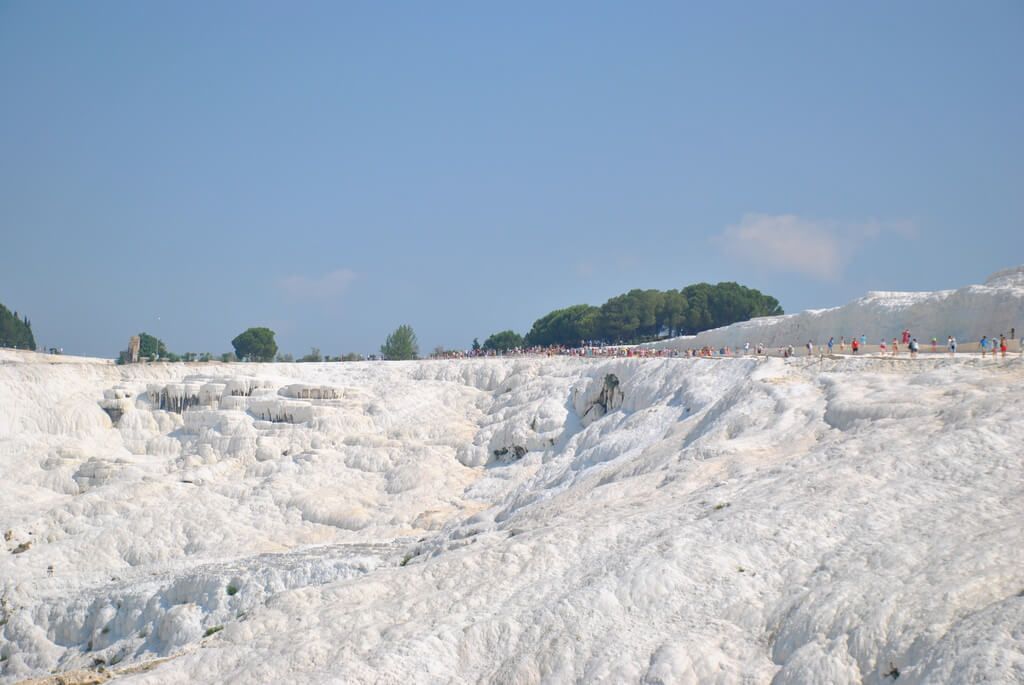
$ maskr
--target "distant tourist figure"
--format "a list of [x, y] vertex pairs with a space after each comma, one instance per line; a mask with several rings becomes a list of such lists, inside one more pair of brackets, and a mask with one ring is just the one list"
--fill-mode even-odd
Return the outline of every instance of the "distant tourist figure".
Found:
[[841, 353], [845, 353], [845, 336], [842, 336], [840, 342], [840, 349]]
[[808, 356], [812, 356], [813, 354], [813, 343], [809, 340], [806, 346]]
[[948, 340], [947, 344], [951, 356], [955, 356], [957, 344], [956, 338], [952, 336], [948, 336]]
[[852, 353], [857, 355], [859, 348], [859, 341], [855, 338], [853, 338], [851, 344]]
[[908, 345], [911, 337], [909, 329], [904, 329], [902, 333], [902, 344]]
[[916, 358], [919, 350], [917, 338], [912, 338], [909, 345], [910, 354], [911, 358]]
[[866, 335], [864, 334], [863, 333], [860, 337], [860, 345], [861, 347], [865, 347], [867, 343]]
[[879, 349], [881, 354], [883, 355], [887, 352], [886, 342], [884, 338], [882, 338], [879, 345]]
[[827, 344], [829, 354], [831, 355], [833, 351], [834, 341], [834, 337], [830, 337]]
[[898, 342], [896, 338], [893, 338], [892, 345], [892, 355], [894, 356], [898, 355], [899, 348], [898, 346]]
[[[1000, 335], [999, 347], [1002, 357], [1005, 358], [1007, 350], [1007, 341], [1004, 335]], [[993, 350], [993, 355], [995, 354], [995, 350]]]
[[932, 349], [932, 353], [937, 353], [937, 340], [934, 336], [931, 341]]
[[988, 345], [988, 341], [987, 336], [983, 335], [979, 342], [980, 352], [981, 350], [981, 356], [984, 358], [986, 355]]

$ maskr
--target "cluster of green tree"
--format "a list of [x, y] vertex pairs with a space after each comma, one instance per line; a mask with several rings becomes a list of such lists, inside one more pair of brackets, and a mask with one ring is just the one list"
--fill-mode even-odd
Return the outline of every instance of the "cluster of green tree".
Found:
[[[302, 356], [297, 361], [291, 353], [278, 353], [274, 330], [266, 328], [249, 328], [231, 341], [235, 351], [221, 354], [216, 358], [225, 363], [241, 361], [276, 362], [322, 362], [361, 361], [365, 358], [360, 354], [352, 352], [334, 357], [322, 355], [319, 348], [313, 347], [309, 354]], [[179, 354], [169, 351], [163, 341], [145, 332], [139, 333], [140, 343], [139, 359], [144, 360], [157, 360], [173, 362], [205, 362], [212, 361], [215, 357], [210, 352], [198, 353], [188, 352]], [[128, 362], [127, 352], [123, 351], [117, 361], [121, 364]], [[401, 327], [396, 333], [398, 343], [405, 339]], [[407, 358], [415, 358], [415, 334], [412, 334], [413, 356]]]
[[630, 344], [667, 336], [688, 335], [756, 317], [780, 315], [784, 312], [775, 298], [733, 282], [723, 282], [715, 285], [701, 283], [667, 291], [635, 289], [610, 299], [599, 307], [583, 304], [552, 311], [536, 321], [524, 338], [510, 330], [491, 335], [484, 344], [484, 349], [505, 350], [520, 346], [576, 345], [585, 340]]
[[[194, 352], [175, 353], [168, 350], [164, 341], [146, 332], [142, 332], [137, 335], [140, 339], [139, 354], [139, 360], [157, 360], [175, 362], [181, 361], [188, 362], [208, 362], [214, 360], [214, 355], [209, 352], [198, 353]], [[129, 362], [128, 351], [122, 351], [117, 360], [118, 365]]]
[[506, 330], [491, 335], [485, 341], [482, 346], [483, 350], [505, 351], [518, 348], [522, 348], [525, 345], [523, 336], [511, 330]]
[[529, 346], [540, 345], [577, 345], [583, 340], [600, 340], [606, 337], [602, 335], [601, 308], [590, 305], [582, 304], [553, 311], [536, 321], [524, 339]]
[[36, 350], [36, 343], [31, 329], [31, 325], [27, 316], [19, 317], [17, 312], [13, 313], [0, 303], [0, 347], [8, 347], [31, 350]]
[[209, 352], [198, 353], [192, 352], [184, 352], [180, 356], [173, 353], [169, 353], [169, 361], [200, 362], [209, 362], [214, 359], [214, 355]]
[[275, 361], [280, 362], [293, 362], [297, 361], [303, 363], [328, 361], [332, 361], [329, 356], [325, 358], [320, 352], [319, 348], [313, 347], [310, 353], [301, 357], [297, 360], [289, 353], [277, 354]]
[[169, 353], [163, 341], [145, 332], [138, 333], [140, 339], [139, 356], [140, 359], [156, 359], [168, 357]]
[[349, 353], [333, 357], [329, 355], [322, 355], [319, 348], [313, 347], [310, 353], [297, 359], [291, 353], [279, 353], [276, 357], [275, 361], [280, 362], [296, 362], [300, 363], [319, 362], [363, 361], [362, 355], [355, 353]]

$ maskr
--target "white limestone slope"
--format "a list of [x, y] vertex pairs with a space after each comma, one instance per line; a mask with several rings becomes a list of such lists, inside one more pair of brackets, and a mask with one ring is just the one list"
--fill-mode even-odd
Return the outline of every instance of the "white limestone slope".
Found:
[[892, 339], [908, 328], [923, 344], [935, 337], [943, 344], [951, 334], [961, 342], [977, 342], [981, 336], [1009, 336], [1012, 328], [1017, 328], [1017, 338], [1024, 334], [1024, 265], [995, 273], [982, 285], [971, 285], [959, 289], [930, 292], [873, 292], [845, 305], [828, 309], [812, 310], [775, 317], [764, 317], [703, 332], [695, 336], [686, 336], [653, 343], [648, 347], [681, 350], [710, 346], [715, 349], [726, 346], [736, 349], [749, 342], [752, 348], [761, 342], [771, 348], [792, 344], [798, 347], [810, 340], [820, 347], [832, 336], [838, 345], [841, 335], [848, 340], [865, 335], [869, 344], [874, 346], [881, 339]]
[[255, 682], [390, 682], [895, 683], [1024, 683], [1024, 422], [1021, 417], [1024, 359], [932, 358], [756, 359], [542, 359], [330, 364], [153, 364], [123, 367], [85, 360], [57, 364], [22, 352], [0, 354], [0, 682], [71, 673], [132, 683]]

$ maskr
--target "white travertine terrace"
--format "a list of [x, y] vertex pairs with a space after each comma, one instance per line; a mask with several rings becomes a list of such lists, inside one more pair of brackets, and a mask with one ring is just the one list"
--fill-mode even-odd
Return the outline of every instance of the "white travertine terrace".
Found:
[[[1024, 424], [1020, 414], [1024, 361], [1016, 351], [1005, 358], [960, 356], [807, 358], [494, 359], [381, 363], [117, 365], [0, 350], [0, 682], [47, 676], [96, 677], [100, 666], [123, 683], [304, 682], [872, 683], [1020, 682], [1024, 669]], [[871, 333], [871, 326], [997, 333], [1021, 317], [1021, 271], [1012, 269], [975, 288], [912, 296], [874, 295], [830, 313], [829, 328]], [[770, 340], [826, 321], [813, 311], [774, 323], [765, 319], [706, 334], [708, 340]], [[880, 316], [899, 308], [908, 321]]]

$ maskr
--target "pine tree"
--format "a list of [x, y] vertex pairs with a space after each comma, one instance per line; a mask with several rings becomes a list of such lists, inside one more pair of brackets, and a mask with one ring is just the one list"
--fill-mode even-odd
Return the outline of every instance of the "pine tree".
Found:
[[413, 329], [408, 325], [404, 324], [400, 326], [389, 336], [381, 347], [381, 353], [385, 359], [394, 360], [405, 360], [416, 359], [418, 355], [418, 343]]

